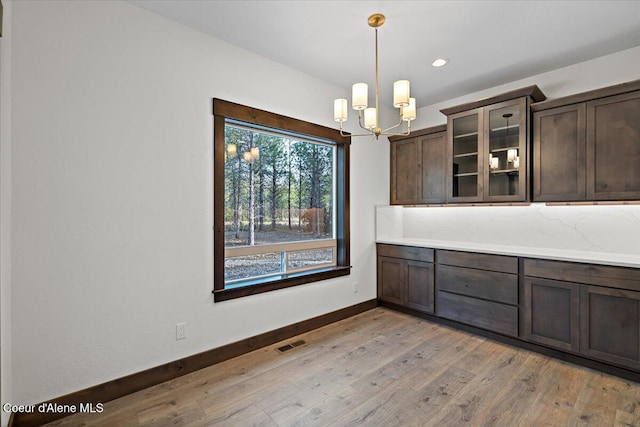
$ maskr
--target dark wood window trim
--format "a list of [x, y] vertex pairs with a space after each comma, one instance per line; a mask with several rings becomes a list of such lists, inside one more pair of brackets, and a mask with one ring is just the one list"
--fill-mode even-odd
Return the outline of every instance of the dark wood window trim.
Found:
[[[222, 301], [342, 276], [350, 274], [349, 175], [349, 149], [351, 140], [350, 136], [343, 137], [338, 130], [246, 106], [214, 98], [213, 103], [214, 129], [214, 244], [214, 257], [213, 261], [214, 273], [214, 302]], [[337, 152], [336, 185], [336, 212], [337, 266], [308, 272], [284, 275], [269, 279], [260, 283], [225, 289], [224, 272], [225, 245], [224, 240], [224, 186], [225, 122], [230, 119], [278, 130], [334, 141]]]

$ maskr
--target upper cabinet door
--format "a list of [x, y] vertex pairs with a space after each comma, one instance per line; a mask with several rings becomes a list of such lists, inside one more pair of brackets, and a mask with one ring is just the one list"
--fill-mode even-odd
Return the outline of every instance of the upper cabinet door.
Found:
[[448, 193], [447, 198], [449, 202], [471, 202], [483, 200], [483, 182], [482, 178], [484, 165], [483, 158], [484, 149], [482, 136], [483, 132], [483, 112], [482, 107], [471, 111], [459, 113], [448, 116], [448, 136], [449, 140], [448, 149], [447, 185]]
[[422, 167], [420, 163], [420, 146], [416, 138], [391, 142], [390, 162], [391, 184], [390, 204], [414, 204], [419, 202], [421, 190], [420, 185], [420, 178], [422, 171]]
[[427, 135], [419, 138], [421, 153], [422, 174], [421, 175], [421, 202], [426, 203], [444, 203], [446, 200], [446, 163], [447, 131]]
[[527, 101], [525, 97], [520, 99], [487, 106], [484, 111], [484, 154], [486, 158], [482, 159], [488, 165], [484, 169], [484, 201], [524, 201], [527, 196], [527, 166], [528, 162], [527, 147], [528, 124], [527, 115]]
[[535, 112], [533, 116], [533, 201], [576, 201], [585, 200], [586, 190], [585, 178], [586, 128], [585, 124], [586, 112], [585, 103], [581, 103]]
[[640, 91], [637, 91], [587, 102], [587, 133], [586, 137], [587, 145], [586, 167], [587, 177], [587, 200], [611, 200], [640, 199]]

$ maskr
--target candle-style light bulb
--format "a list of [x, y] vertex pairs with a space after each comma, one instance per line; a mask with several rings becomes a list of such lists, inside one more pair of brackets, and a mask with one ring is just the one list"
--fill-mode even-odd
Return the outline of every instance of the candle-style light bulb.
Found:
[[393, 101], [394, 107], [398, 108], [408, 106], [410, 101], [410, 82], [407, 80], [399, 80], [393, 83]]
[[352, 86], [352, 108], [355, 110], [363, 110], [367, 108], [368, 104], [368, 85], [365, 83], [357, 83]]
[[493, 170], [497, 170], [499, 167], [499, 158], [497, 157], [492, 157], [491, 160], [491, 169]]
[[409, 101], [409, 105], [406, 106], [402, 108], [402, 120], [408, 122], [416, 119], [416, 103], [415, 98], [410, 98]]
[[364, 111], [364, 127], [370, 130], [374, 130], [377, 126], [377, 112], [376, 108], [371, 107], [373, 108], [366, 108]]
[[347, 120], [348, 116], [347, 99], [334, 99], [334, 120], [337, 122], [344, 122]]

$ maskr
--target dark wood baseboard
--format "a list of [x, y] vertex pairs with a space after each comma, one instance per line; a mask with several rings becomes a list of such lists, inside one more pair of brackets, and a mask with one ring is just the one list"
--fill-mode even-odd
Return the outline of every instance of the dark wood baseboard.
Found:
[[480, 336], [509, 345], [541, 354], [570, 363], [582, 366], [616, 376], [639, 383], [640, 383], [640, 373], [573, 354], [563, 352], [558, 350], [515, 338], [503, 335], [479, 328], [417, 311], [391, 303], [383, 301], [379, 301], [379, 305], [385, 307], [444, 325]]
[[[78, 406], [82, 403], [104, 403], [218, 363], [318, 328], [375, 308], [379, 303], [374, 299], [306, 320], [220, 347], [190, 356], [79, 391], [52, 399], [46, 402], [64, 405], [74, 405]], [[41, 413], [16, 413], [11, 416], [8, 427], [22, 427], [39, 426], [71, 414]]]

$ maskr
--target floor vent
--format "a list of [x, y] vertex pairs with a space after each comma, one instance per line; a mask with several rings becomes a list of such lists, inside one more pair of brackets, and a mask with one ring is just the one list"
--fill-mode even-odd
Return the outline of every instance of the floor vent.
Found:
[[294, 348], [305, 344], [306, 342], [303, 340], [299, 340], [294, 342], [277, 348], [277, 351], [282, 352], [284, 352], [290, 350]]

